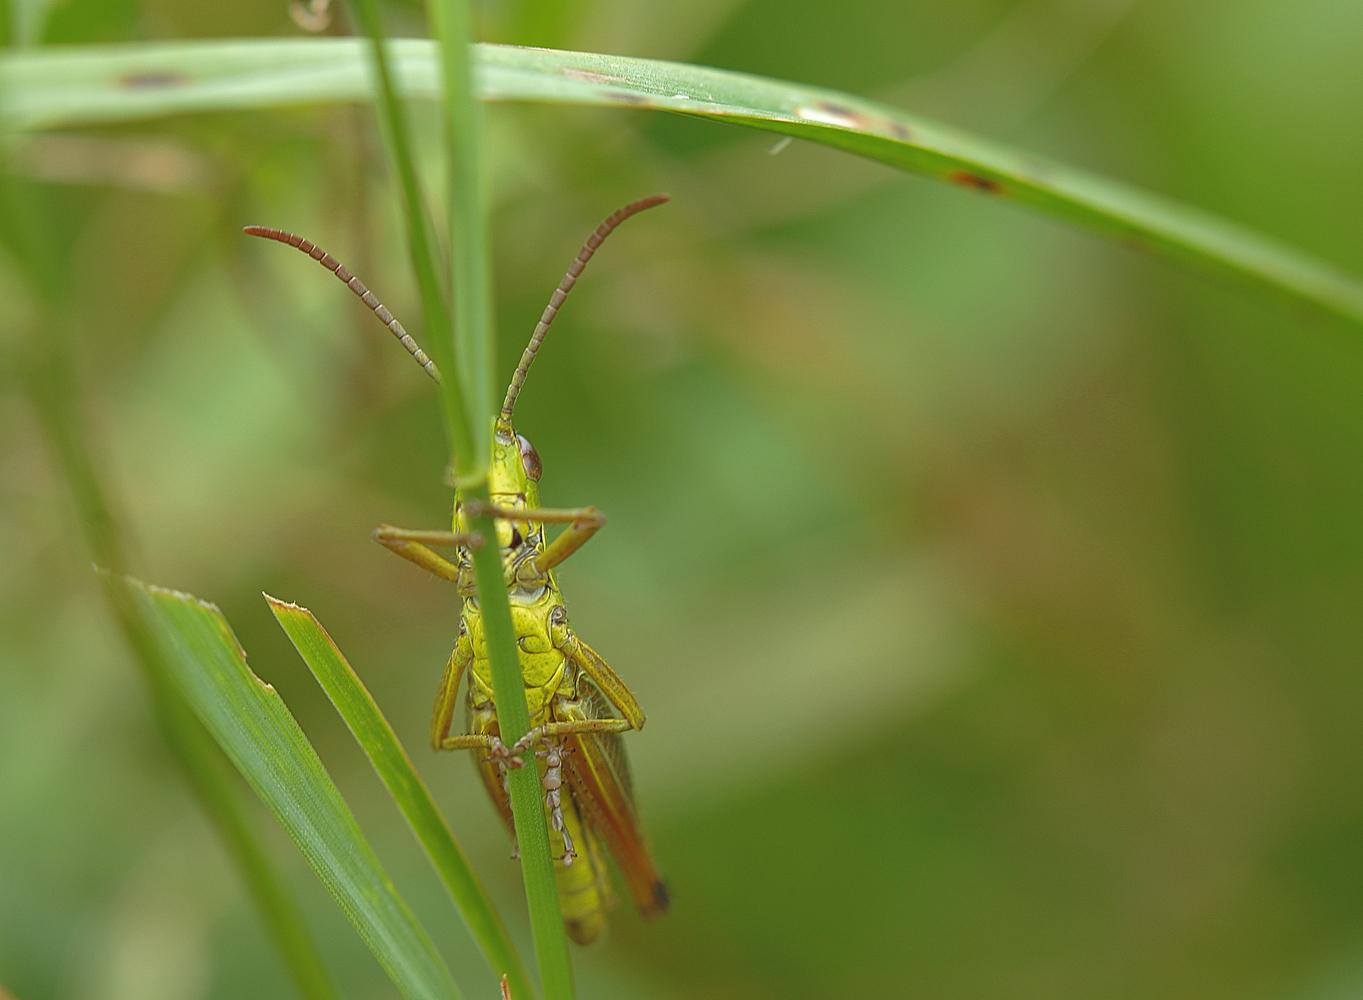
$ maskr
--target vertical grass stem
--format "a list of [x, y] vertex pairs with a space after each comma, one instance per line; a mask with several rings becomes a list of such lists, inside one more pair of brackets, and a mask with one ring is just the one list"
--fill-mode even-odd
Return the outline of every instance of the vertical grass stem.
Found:
[[405, 110], [395, 85], [390, 64], [378, 0], [353, 0], [352, 7], [372, 44], [373, 66], [379, 92], [376, 104], [383, 134], [402, 194], [409, 248], [426, 322], [429, 352], [445, 376], [442, 386], [442, 408], [447, 439], [456, 469], [478, 454], [473, 429], [483, 422], [469, 420], [470, 410], [465, 399], [451, 333], [451, 314], [439, 275], [441, 270], [428, 212], [417, 177]]
[[[425, 207], [413, 167], [405, 121], [389, 68], [377, 0], [353, 0], [358, 16], [373, 44], [380, 113], [404, 195], [410, 244], [431, 331], [431, 353], [444, 373], [443, 390], [452, 465], [464, 499], [487, 499], [487, 468], [491, 448], [490, 433], [495, 403], [492, 374], [495, 339], [487, 217], [487, 182], [481, 142], [482, 113], [472, 87], [470, 15], [465, 0], [429, 0], [430, 17], [439, 37], [448, 139], [450, 286], [457, 324], [451, 331], [440, 288]], [[544, 1000], [572, 1000], [573, 987], [536, 767], [512, 770], [509, 785]], [[511, 743], [529, 730], [529, 715], [495, 529], [487, 517], [475, 525], [487, 541], [474, 560], [494, 686], [494, 697], [503, 738]]]
[[455, 322], [454, 349], [474, 436], [474, 453], [455, 468], [460, 476], [473, 479], [489, 463], [491, 419], [494, 412], [495, 317], [492, 297], [491, 258], [487, 223], [489, 196], [486, 163], [481, 144], [483, 116], [482, 103], [476, 97], [468, 9], [465, 0], [430, 0], [428, 8], [437, 33], [441, 57], [448, 145], [448, 220]]
[[[454, 345], [462, 384], [466, 387], [477, 450], [475, 461], [456, 464], [465, 499], [487, 499], [486, 470], [491, 448], [491, 423], [497, 403], [492, 380], [495, 334], [487, 218], [488, 200], [487, 166], [482, 143], [482, 109], [474, 90], [470, 10], [466, 0], [427, 0], [441, 55], [448, 147], [451, 278], [457, 319]], [[573, 984], [535, 756], [525, 754], [526, 766], [510, 772], [508, 783], [537, 961], [545, 1000], [572, 1000]], [[501, 735], [509, 745], [529, 731], [530, 720], [497, 537], [491, 519], [484, 517], [475, 522], [486, 543], [475, 553], [475, 570]]]
[[[558, 897], [538, 769], [532, 750], [523, 755], [525, 767], [508, 771], [508, 782], [533, 938], [544, 1000], [572, 1000], [574, 989], [566, 939]], [[530, 730], [530, 720], [494, 522], [486, 516], [475, 520], [471, 526], [483, 536], [485, 544], [474, 550], [475, 571], [493, 682], [493, 692], [501, 737], [508, 747]], [[465, 494], [465, 499], [487, 500], [486, 487]]]

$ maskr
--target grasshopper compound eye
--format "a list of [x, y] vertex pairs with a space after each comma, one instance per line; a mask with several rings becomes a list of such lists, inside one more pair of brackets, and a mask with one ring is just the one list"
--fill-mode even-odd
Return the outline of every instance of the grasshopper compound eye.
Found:
[[530, 480], [538, 482], [542, 474], [542, 464], [537, 452], [533, 446], [524, 435], [517, 434], [517, 439], [523, 465], [526, 473]]

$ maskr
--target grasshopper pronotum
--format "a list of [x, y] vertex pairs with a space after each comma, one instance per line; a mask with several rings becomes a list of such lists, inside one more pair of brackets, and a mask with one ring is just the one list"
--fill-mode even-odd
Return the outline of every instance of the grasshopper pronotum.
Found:
[[[656, 194], [618, 209], [591, 235], [552, 296], [513, 375], [501, 412], [493, 425], [487, 513], [498, 519], [498, 536], [533, 729], [509, 749], [501, 741], [469, 546], [482, 540], [466, 531], [469, 506], [456, 495], [452, 532], [405, 530], [382, 524], [373, 537], [389, 549], [439, 577], [456, 583], [463, 602], [458, 638], [441, 682], [432, 720], [431, 739], [436, 750], [480, 750], [477, 769], [498, 811], [510, 827], [513, 817], [503, 773], [534, 748], [539, 761], [559, 895], [568, 934], [580, 944], [590, 943], [601, 933], [610, 892], [601, 843], [614, 855], [642, 915], [655, 916], [668, 909], [668, 891], [654, 865], [637, 812], [621, 732], [642, 727], [646, 718], [629, 689], [603, 658], [574, 635], [553, 571], [605, 524], [597, 508], [547, 509], [539, 507], [540, 458], [528, 440], [514, 431], [511, 414], [527, 373], [557, 311], [598, 246], [625, 218], [669, 199]], [[356, 277], [314, 244], [281, 230], [247, 226], [246, 233], [288, 243], [318, 260], [360, 296], [435, 381], [441, 374], [401, 326]], [[460, 680], [468, 672], [467, 734], [450, 736]], [[564, 523], [568, 527], [550, 542], [546, 538], [545, 524]], [[455, 563], [433, 551], [431, 545], [457, 548]]]

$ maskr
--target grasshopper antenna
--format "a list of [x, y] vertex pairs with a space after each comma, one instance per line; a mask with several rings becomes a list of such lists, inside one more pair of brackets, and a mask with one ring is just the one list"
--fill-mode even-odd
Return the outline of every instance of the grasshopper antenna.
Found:
[[436, 365], [419, 347], [398, 321], [361, 281], [336, 259], [308, 240], [284, 230], [260, 226], [245, 226], [242, 231], [249, 235], [268, 239], [287, 244], [310, 256], [339, 279], [365, 303], [436, 383], [441, 384], [441, 375]]
[[509, 422], [517, 398], [529, 369], [554, 318], [581, 273], [597, 249], [617, 226], [632, 215], [670, 200], [670, 194], [660, 193], [629, 203], [608, 216], [588, 239], [554, 292], [541, 317], [514, 373], [501, 412], [501, 420]]

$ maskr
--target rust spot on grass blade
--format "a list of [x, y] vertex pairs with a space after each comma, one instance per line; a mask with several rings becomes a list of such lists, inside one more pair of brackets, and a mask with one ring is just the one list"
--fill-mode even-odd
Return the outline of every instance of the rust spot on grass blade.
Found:
[[946, 179], [953, 183], [985, 192], [991, 194], [999, 194], [1004, 191], [1004, 187], [999, 181], [967, 171], [957, 171], [947, 175]]
[[559, 72], [563, 76], [591, 83], [604, 84], [617, 84], [627, 82], [622, 77], [593, 70], [571, 67], [562, 67]]
[[117, 81], [119, 86], [128, 89], [154, 89], [171, 87], [183, 85], [190, 82], [189, 77], [183, 74], [169, 71], [153, 71], [127, 75]]
[[839, 127], [853, 129], [864, 128], [869, 120], [855, 110], [844, 105], [822, 101], [810, 106], [796, 107], [796, 115], [808, 120]]
[[796, 107], [795, 113], [799, 118], [847, 129], [889, 136], [907, 142], [911, 136], [909, 128], [896, 120], [867, 114], [855, 108], [835, 102], [822, 101], [809, 106]]

